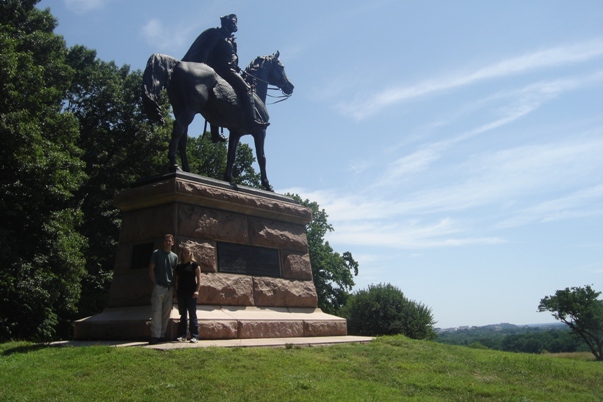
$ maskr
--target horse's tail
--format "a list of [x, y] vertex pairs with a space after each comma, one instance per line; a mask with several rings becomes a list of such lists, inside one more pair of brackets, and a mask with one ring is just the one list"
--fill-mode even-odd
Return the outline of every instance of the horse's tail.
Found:
[[143, 100], [143, 107], [145, 112], [150, 119], [165, 124], [158, 101], [162, 90], [168, 86], [174, 66], [180, 61], [172, 57], [162, 54], [154, 54], [150, 56], [143, 74], [142, 96]]

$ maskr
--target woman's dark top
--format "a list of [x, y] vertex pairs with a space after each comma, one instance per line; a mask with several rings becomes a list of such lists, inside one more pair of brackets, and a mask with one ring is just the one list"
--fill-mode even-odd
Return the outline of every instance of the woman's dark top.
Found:
[[195, 272], [198, 266], [197, 262], [189, 262], [187, 263], [182, 263], [177, 265], [176, 269], [176, 273], [178, 276], [178, 293], [184, 292], [188, 292], [192, 293], [196, 291], [197, 286], [196, 281], [196, 277]]

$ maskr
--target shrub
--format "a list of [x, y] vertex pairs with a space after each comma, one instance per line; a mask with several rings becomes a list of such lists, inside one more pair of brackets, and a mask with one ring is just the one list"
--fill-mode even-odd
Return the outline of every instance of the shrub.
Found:
[[434, 329], [435, 322], [430, 308], [420, 303], [407, 299], [400, 289], [390, 284], [380, 284], [378, 285], [369, 285], [367, 290], [360, 290], [351, 295], [345, 307], [342, 312], [344, 317], [348, 319], [348, 333], [355, 335], [372, 336], [401, 334], [414, 339], [435, 339], [437, 336]]

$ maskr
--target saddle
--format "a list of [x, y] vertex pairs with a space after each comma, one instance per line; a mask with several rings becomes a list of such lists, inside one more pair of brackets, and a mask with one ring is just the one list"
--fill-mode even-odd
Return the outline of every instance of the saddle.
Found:
[[[222, 78], [219, 74], [215, 73], [216, 75], [216, 82], [215, 86], [211, 90], [211, 92], [215, 98], [215, 99], [228, 104], [240, 110], [244, 109], [245, 102], [241, 100], [238, 94], [229, 82]], [[260, 112], [258, 108], [258, 102], [262, 103], [261, 101], [254, 92], [252, 89], [254, 100], [254, 110], [255, 116], [259, 116]], [[210, 69], [212, 67], [206, 66]]]
[[217, 79], [216, 85], [212, 88], [212, 92], [215, 98], [228, 103], [242, 110], [242, 103], [233, 87], [224, 79], [216, 73]]

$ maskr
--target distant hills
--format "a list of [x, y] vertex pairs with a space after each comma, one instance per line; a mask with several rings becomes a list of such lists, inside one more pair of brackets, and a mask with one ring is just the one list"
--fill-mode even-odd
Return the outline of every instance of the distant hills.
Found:
[[564, 329], [568, 327], [559, 321], [554, 323], [544, 323], [532, 324], [518, 325], [509, 323], [505, 323], [493, 324], [482, 326], [464, 326], [445, 328], [437, 328], [435, 329], [437, 333], [446, 332], [452, 332], [461, 330], [480, 330], [478, 329], [495, 331], [510, 330], [517, 330], [523, 328], [542, 328], [547, 330], [550, 329]]

